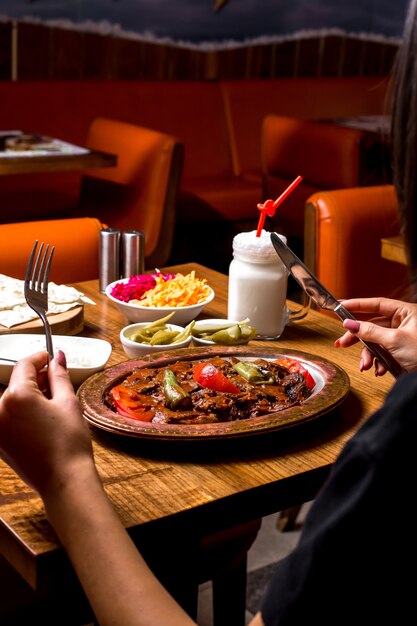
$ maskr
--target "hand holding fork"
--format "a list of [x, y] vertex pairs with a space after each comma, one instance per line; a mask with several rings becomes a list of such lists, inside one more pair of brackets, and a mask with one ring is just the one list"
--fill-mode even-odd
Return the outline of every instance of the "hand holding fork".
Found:
[[38, 241], [36, 240], [29, 259], [24, 282], [24, 294], [28, 306], [34, 310], [43, 322], [46, 339], [46, 348], [50, 358], [53, 358], [53, 349], [51, 331], [49, 323], [46, 314], [48, 307], [48, 289], [49, 275], [52, 258], [54, 251], [54, 246], [51, 247], [47, 244], [44, 251], [44, 243], [41, 244], [36, 255]]

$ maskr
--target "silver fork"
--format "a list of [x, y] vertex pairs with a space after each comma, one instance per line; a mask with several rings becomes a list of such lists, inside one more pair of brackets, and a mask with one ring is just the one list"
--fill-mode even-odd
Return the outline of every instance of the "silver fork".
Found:
[[50, 358], [53, 358], [53, 349], [51, 331], [49, 323], [46, 314], [48, 307], [48, 287], [49, 275], [52, 258], [54, 251], [54, 246], [50, 247], [48, 243], [44, 250], [44, 243], [41, 244], [36, 255], [36, 251], [38, 242], [36, 239], [29, 259], [24, 282], [24, 294], [28, 306], [34, 310], [43, 322], [46, 339], [46, 348]]

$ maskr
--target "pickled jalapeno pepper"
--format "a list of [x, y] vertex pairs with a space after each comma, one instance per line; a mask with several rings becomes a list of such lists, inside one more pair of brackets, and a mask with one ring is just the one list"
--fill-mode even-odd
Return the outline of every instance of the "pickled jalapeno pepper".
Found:
[[200, 323], [193, 329], [192, 334], [194, 337], [213, 342], [213, 343], [227, 345], [246, 343], [256, 335], [256, 329], [248, 324], [249, 318], [239, 322], [231, 322], [226, 320], [213, 322]]
[[144, 343], [152, 346], [157, 345], [174, 345], [186, 340], [191, 334], [195, 321], [193, 320], [184, 328], [181, 330], [174, 330], [169, 324], [165, 323], [170, 320], [174, 314], [173, 312], [163, 318], [142, 326], [139, 330], [130, 336], [129, 339], [138, 343]]

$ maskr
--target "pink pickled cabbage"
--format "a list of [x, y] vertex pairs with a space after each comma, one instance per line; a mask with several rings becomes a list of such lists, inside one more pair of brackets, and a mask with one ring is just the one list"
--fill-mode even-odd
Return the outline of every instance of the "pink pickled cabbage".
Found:
[[141, 274], [130, 277], [128, 281], [124, 283], [122, 282], [117, 283], [112, 289], [111, 294], [114, 298], [124, 302], [128, 302], [131, 300], [140, 300], [146, 292], [153, 289], [156, 285], [155, 276], [162, 276], [165, 282], [175, 277], [175, 274], [170, 273], [164, 275], [160, 273], [151, 275], [149, 274]]

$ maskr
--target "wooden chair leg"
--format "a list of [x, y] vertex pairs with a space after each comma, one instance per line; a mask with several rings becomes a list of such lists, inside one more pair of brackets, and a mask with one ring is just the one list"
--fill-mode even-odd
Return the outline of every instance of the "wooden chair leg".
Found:
[[213, 606], [213, 626], [245, 626], [246, 600], [247, 568], [247, 559], [246, 554], [241, 561], [231, 569], [224, 571], [215, 577], [212, 582]]
[[296, 521], [298, 515], [301, 509], [301, 505], [299, 506], [295, 506], [291, 508], [283, 510], [279, 514], [277, 522], [277, 528], [282, 532], [290, 531], [295, 529]]

